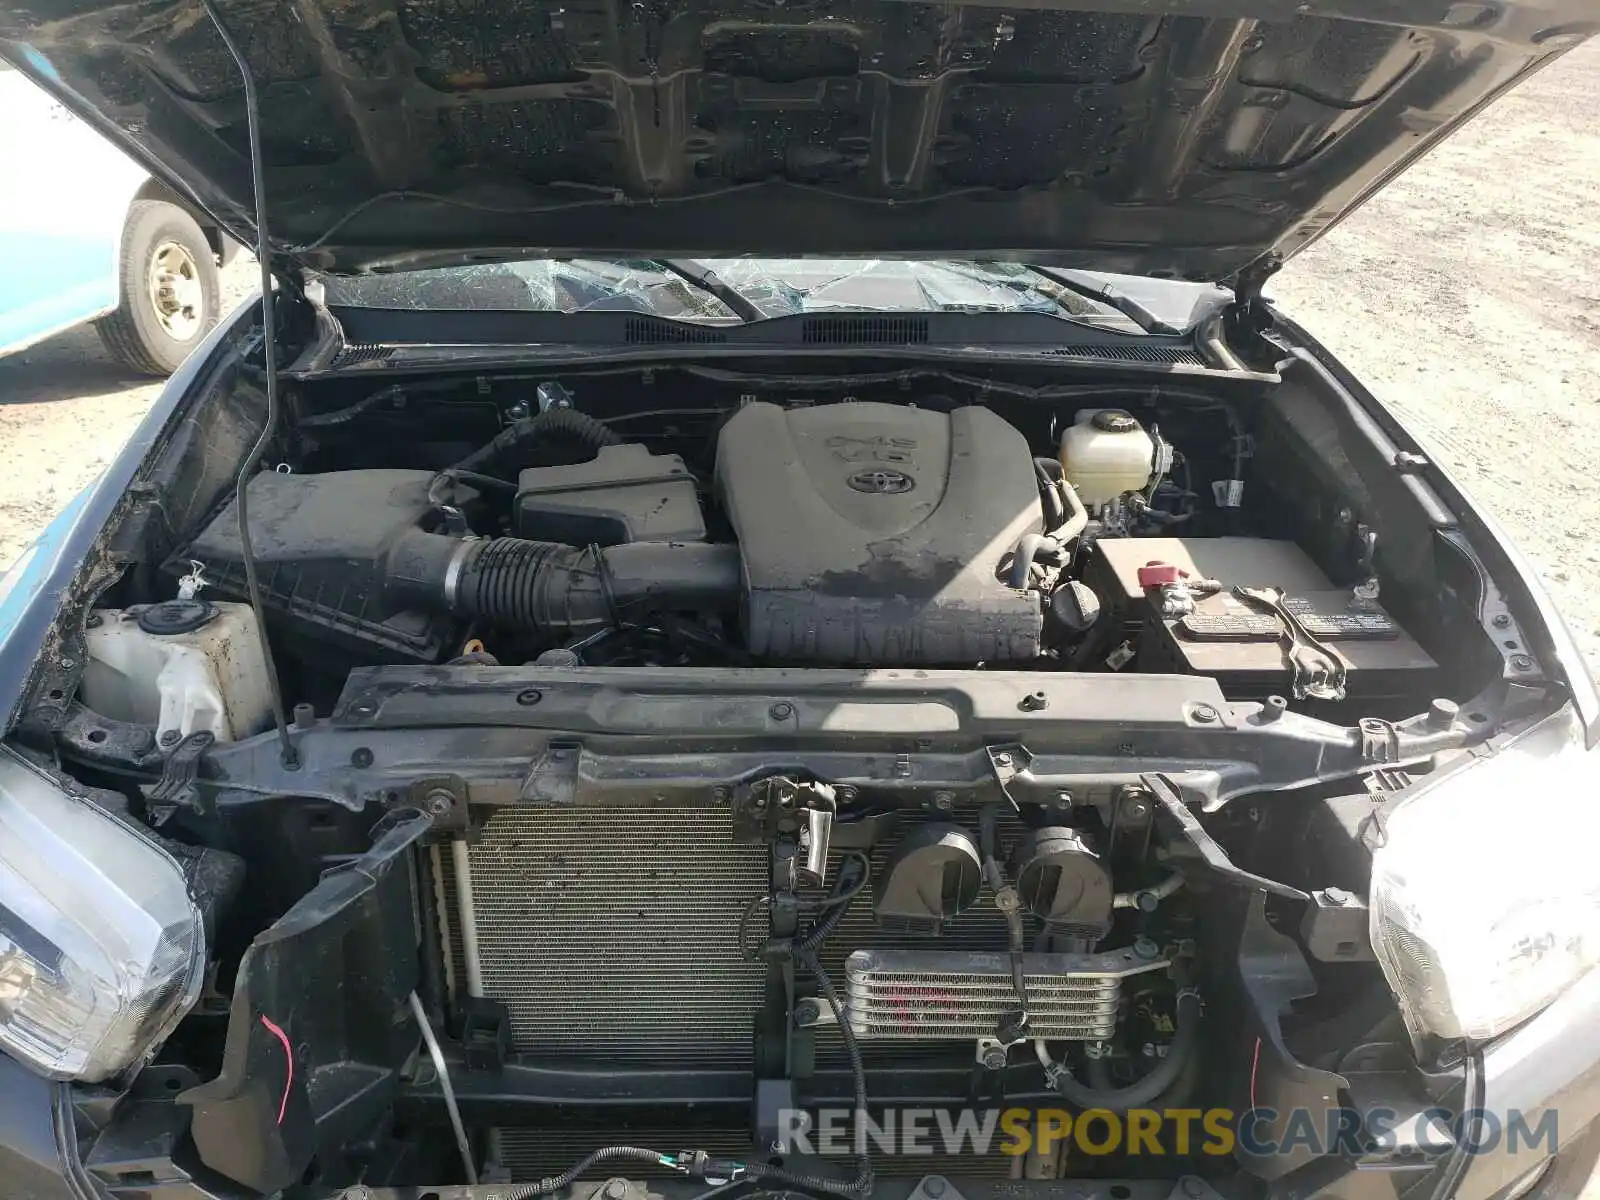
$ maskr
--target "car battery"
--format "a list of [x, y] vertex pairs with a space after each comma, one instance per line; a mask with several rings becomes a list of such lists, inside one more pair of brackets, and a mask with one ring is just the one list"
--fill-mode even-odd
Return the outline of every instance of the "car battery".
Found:
[[[1282, 589], [1284, 606], [1343, 664], [1348, 698], [1370, 700], [1404, 696], [1429, 686], [1427, 674], [1438, 670], [1435, 661], [1374, 601], [1357, 601], [1351, 589], [1337, 589], [1299, 547], [1288, 541], [1237, 537], [1100, 539], [1095, 543], [1083, 576], [1123, 627], [1123, 637], [1112, 642], [1110, 665], [1143, 672], [1200, 674], [1215, 678], [1230, 698], [1259, 699], [1274, 693], [1292, 697], [1292, 673], [1285, 655], [1279, 618], [1231, 594], [1235, 586]], [[1222, 590], [1195, 596], [1192, 613], [1163, 615], [1158, 593], [1141, 585], [1140, 571], [1151, 563], [1168, 564], [1192, 579], [1218, 581]]]

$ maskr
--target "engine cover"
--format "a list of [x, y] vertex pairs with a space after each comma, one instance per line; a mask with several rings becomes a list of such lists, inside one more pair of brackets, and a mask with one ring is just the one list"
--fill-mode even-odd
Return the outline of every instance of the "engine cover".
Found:
[[1027, 441], [1013, 426], [981, 406], [947, 413], [872, 402], [848, 403], [790, 410], [770, 403], [749, 403], [728, 421], [718, 440], [716, 475], [722, 502], [739, 541], [746, 578], [746, 636], [753, 654], [783, 659], [879, 665], [1017, 661], [1038, 657], [1042, 617], [1038, 594], [1012, 589], [1000, 577], [1002, 562], [1022, 536], [1043, 527], [1035, 473]]

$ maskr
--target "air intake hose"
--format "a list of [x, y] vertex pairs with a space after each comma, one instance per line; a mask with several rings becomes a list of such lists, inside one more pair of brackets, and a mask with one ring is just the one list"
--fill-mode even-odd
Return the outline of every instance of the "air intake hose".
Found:
[[551, 442], [564, 442], [580, 450], [574, 462], [594, 457], [602, 447], [620, 444], [621, 438], [603, 423], [574, 409], [555, 408], [509, 425], [487, 444], [453, 466], [452, 470], [477, 472], [500, 477], [518, 468], [517, 460], [534, 446]]
[[534, 633], [582, 632], [615, 625], [623, 614], [642, 610], [697, 611], [735, 607], [742, 595], [742, 566], [737, 545], [690, 543], [637, 543], [601, 548], [509, 538], [469, 539], [412, 531], [399, 539], [388, 557], [385, 587], [394, 598], [434, 611], [444, 611]]

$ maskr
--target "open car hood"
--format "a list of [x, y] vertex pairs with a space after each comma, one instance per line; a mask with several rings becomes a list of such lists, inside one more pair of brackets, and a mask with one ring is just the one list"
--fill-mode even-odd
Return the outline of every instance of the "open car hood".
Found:
[[[1509, 4], [1485, 0], [1172, 0], [1021, 0], [1017, 3], [867, 0], [216, 0], [259, 85], [273, 243], [308, 267], [339, 272], [542, 255], [871, 255], [997, 258], [1218, 281], [1277, 262], [1302, 247], [1491, 98], [1595, 29], [1588, 0]], [[241, 77], [200, 0], [0, 0], [0, 50], [247, 241], [254, 219]]]

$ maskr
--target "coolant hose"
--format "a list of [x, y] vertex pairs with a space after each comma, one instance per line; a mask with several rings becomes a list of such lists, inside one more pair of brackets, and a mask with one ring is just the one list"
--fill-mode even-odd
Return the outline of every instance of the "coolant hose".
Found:
[[742, 594], [742, 565], [737, 545], [696, 543], [637, 543], [601, 548], [509, 538], [469, 539], [412, 531], [397, 540], [386, 561], [386, 588], [396, 599], [433, 611], [444, 611], [539, 635], [613, 627], [628, 609], [699, 611], [735, 608]]
[[1013, 556], [1008, 581], [1010, 587], [1024, 591], [1031, 583], [1031, 568], [1040, 551], [1047, 546], [1066, 546], [1083, 533], [1088, 523], [1088, 514], [1071, 483], [1063, 483], [1057, 496], [1064, 501], [1066, 510], [1064, 520], [1046, 534], [1029, 533], [1020, 538]]
[[1148, 1074], [1129, 1086], [1119, 1089], [1085, 1085], [1077, 1080], [1064, 1065], [1054, 1060], [1044, 1039], [1034, 1041], [1037, 1057], [1055, 1091], [1070, 1103], [1081, 1109], [1103, 1109], [1116, 1112], [1149, 1105], [1175, 1084], [1197, 1045], [1202, 1003], [1198, 993], [1187, 989], [1179, 992], [1176, 1003], [1176, 1031], [1166, 1054]]
[[592, 457], [602, 447], [620, 444], [621, 438], [604, 424], [592, 417], [571, 408], [554, 408], [509, 425], [487, 444], [455, 465], [451, 469], [497, 475], [517, 464], [512, 460], [533, 445], [553, 441], [567, 442], [587, 451], [586, 457]]

